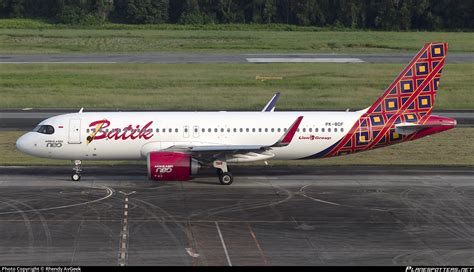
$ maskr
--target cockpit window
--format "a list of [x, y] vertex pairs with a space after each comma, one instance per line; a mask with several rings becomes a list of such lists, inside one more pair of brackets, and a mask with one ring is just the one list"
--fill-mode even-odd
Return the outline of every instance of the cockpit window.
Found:
[[54, 127], [50, 125], [42, 125], [38, 126], [32, 131], [44, 134], [53, 134], [54, 132]]

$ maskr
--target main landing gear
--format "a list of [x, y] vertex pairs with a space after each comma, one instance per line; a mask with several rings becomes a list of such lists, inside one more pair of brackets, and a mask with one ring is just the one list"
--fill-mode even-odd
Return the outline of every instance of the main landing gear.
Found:
[[81, 160], [75, 160], [74, 163], [73, 171], [74, 171], [72, 175], [71, 174], [71, 179], [74, 181], [79, 181], [81, 177], [80, 173], [82, 170], [82, 164]]
[[223, 161], [214, 161], [213, 165], [216, 169], [217, 167], [217, 172], [219, 179], [220, 183], [223, 185], [228, 185], [232, 184], [233, 180], [233, 176], [231, 172], [229, 172], [229, 170], [227, 166], [227, 163]]

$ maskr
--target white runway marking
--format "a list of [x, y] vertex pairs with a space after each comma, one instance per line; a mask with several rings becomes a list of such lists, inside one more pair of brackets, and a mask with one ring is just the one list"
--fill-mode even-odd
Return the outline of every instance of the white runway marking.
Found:
[[[127, 237], [129, 233], [127, 229], [128, 229], [128, 218], [127, 220], [128, 214], [128, 197], [125, 197], [124, 200], [125, 204], [124, 205], [123, 228], [121, 237], [120, 241], [121, 245], [119, 251], [120, 252], [119, 259], [118, 261], [120, 266], [125, 266], [126, 264], [127, 248], [127, 244], [128, 240]], [[124, 193], [120, 191], [121, 194], [128, 195]]]
[[341, 206], [341, 204], [333, 202], [323, 200], [314, 198], [306, 195], [304, 191], [304, 189], [309, 186], [311, 185], [309, 184], [300, 188], [300, 191], [299, 189], [298, 194], [300, 194], [302, 196], [312, 200], [315, 201], [323, 203], [337, 206]]
[[304, 194], [301, 195], [303, 196], [314, 201], [315, 201], [328, 204], [337, 206], [341, 206], [341, 204], [336, 203], [328, 201], [323, 200], [310, 197]]
[[215, 222], [216, 227], [222, 244], [226, 257], [227, 261], [229, 266], [233, 266], [232, 265], [227, 249], [227, 248], [222, 235], [218, 222]]
[[358, 58], [274, 58], [268, 57], [270, 58], [246, 58], [247, 62], [254, 63], [359, 63], [364, 62], [364, 61]]
[[[92, 187], [95, 189], [106, 189], [108, 193], [106, 196], [99, 199], [94, 200], [75, 204], [60, 206], [48, 208], [33, 209], [27, 210], [22, 210], [21, 212], [32, 212], [47, 211], [52, 210], [61, 209], [79, 206], [86, 205], [104, 200], [112, 196], [113, 194], [113, 190], [106, 186], [102, 187], [104, 188], [100, 188]], [[0, 215], [7, 214], [19, 213], [20, 211], [12, 211], [10, 212], [4, 212], [0, 213]]]
[[[119, 193], [124, 194], [122, 195], [128, 196], [133, 194], [137, 192], [136, 191], [132, 191], [127, 193], [128, 192], [119, 191]], [[128, 201], [128, 198], [126, 198], [125, 201]]]
[[186, 252], [187, 250], [188, 255], [189, 255], [194, 258], [198, 258], [200, 256], [199, 254], [194, 252], [192, 248], [185, 248]]

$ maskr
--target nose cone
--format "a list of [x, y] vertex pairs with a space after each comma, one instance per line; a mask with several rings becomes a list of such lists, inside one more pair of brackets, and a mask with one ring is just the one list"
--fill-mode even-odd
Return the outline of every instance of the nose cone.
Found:
[[33, 145], [32, 141], [31, 140], [31, 135], [30, 133], [26, 133], [16, 140], [16, 148], [22, 152], [27, 154], [31, 154], [32, 150], [31, 149]]

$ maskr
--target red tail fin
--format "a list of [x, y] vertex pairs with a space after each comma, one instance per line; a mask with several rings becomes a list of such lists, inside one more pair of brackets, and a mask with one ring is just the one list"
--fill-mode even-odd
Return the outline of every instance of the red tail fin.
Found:
[[[430, 118], [432, 110], [441, 72], [445, 62], [446, 53], [448, 48], [447, 43], [427, 43], [421, 49], [383, 94], [355, 123], [348, 133], [340, 140], [332, 146], [321, 152], [306, 158], [321, 157], [327, 157], [358, 152], [399, 142], [425, 136], [424, 132], [406, 135], [401, 135], [396, 132], [395, 125], [401, 123], [413, 123], [418, 126], [430, 125], [435, 123], [436, 118]], [[434, 133], [451, 128], [457, 123], [453, 120], [444, 119], [445, 125], [430, 129], [429, 133]]]
[[426, 43], [423, 47], [397, 77], [391, 85], [387, 88], [383, 94], [369, 109], [367, 113], [398, 114], [414, 114], [420, 117], [431, 114], [435, 99], [436, 94], [448, 47], [447, 43]]

